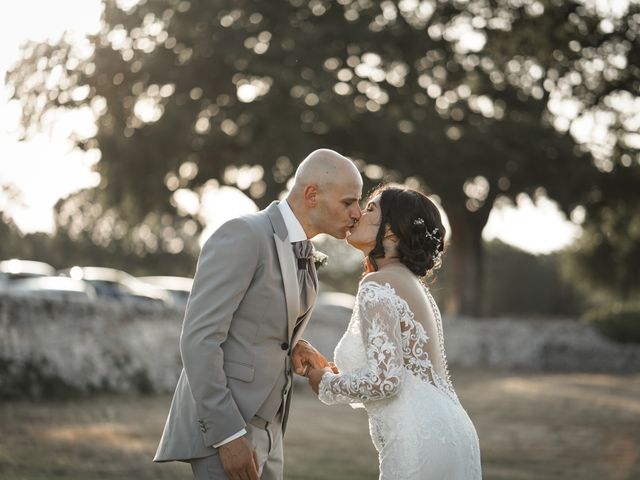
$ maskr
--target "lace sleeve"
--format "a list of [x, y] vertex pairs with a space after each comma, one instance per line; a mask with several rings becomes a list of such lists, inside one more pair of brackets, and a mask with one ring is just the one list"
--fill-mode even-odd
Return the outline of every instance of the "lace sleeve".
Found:
[[383, 399], [395, 395], [400, 387], [403, 369], [402, 349], [400, 323], [401, 310], [394, 292], [374, 282], [365, 282], [358, 293], [357, 306], [360, 319], [361, 332], [367, 355], [367, 365], [360, 369], [338, 374], [325, 373], [319, 386], [319, 398], [324, 404], [351, 403]]

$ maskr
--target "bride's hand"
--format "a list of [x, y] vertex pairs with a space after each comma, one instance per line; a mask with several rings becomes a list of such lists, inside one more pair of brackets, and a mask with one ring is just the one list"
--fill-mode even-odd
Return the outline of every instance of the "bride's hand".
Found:
[[324, 374], [328, 372], [330, 373], [334, 373], [330, 367], [326, 367], [322, 368], [315, 368], [308, 371], [307, 375], [309, 383], [313, 391], [317, 394], [319, 393], [319, 385]]

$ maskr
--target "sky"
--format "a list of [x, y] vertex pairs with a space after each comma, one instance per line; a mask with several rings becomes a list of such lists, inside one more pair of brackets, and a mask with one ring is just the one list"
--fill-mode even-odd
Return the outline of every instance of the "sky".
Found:
[[[0, 210], [8, 211], [23, 232], [54, 231], [53, 208], [57, 200], [79, 189], [97, 185], [100, 176], [91, 170], [97, 159], [73, 150], [68, 137], [72, 130], [86, 124], [83, 119], [72, 116], [60, 119], [52, 129], [26, 141], [18, 141], [19, 107], [9, 100], [9, 92], [4, 83], [5, 72], [20, 58], [20, 45], [27, 39], [42, 41], [59, 38], [65, 30], [81, 36], [98, 30], [102, 3], [98, 0], [21, 0], [17, 2], [5, 2], [0, 11], [0, 85], [0, 184], [11, 185], [20, 192], [20, 204], [0, 198]], [[567, 246], [580, 234], [580, 228], [565, 217], [551, 200], [541, 196], [535, 202], [522, 194], [514, 205], [504, 204], [494, 208], [482, 235], [487, 240], [497, 239], [532, 253], [549, 253]], [[247, 198], [237, 202], [239, 192], [226, 187], [215, 195], [215, 204], [220, 204], [221, 197], [227, 199], [226, 204], [238, 205], [237, 214], [244, 213], [255, 208]], [[221, 222], [214, 211], [207, 215], [213, 225]], [[120, 0], [124, 5], [132, 0]], [[223, 215], [229, 217], [228, 209]]]

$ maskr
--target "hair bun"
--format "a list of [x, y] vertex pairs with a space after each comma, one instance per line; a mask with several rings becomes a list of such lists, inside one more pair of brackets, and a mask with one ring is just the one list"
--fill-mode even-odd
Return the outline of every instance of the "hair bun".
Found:
[[384, 257], [385, 253], [382, 243], [385, 227], [388, 226], [398, 240], [397, 247], [398, 259], [415, 274], [422, 277], [435, 268], [440, 266], [444, 245], [445, 228], [442, 224], [440, 214], [435, 204], [423, 194], [415, 190], [390, 187], [375, 190], [370, 199], [380, 193], [381, 227], [377, 234], [375, 247], [368, 255], [370, 261], [377, 270], [375, 259]]

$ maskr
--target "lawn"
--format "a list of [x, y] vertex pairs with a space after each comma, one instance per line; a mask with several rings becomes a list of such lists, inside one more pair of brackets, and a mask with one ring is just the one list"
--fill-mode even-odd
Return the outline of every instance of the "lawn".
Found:
[[[454, 370], [453, 378], [460, 397], [477, 427], [482, 449], [484, 478], [500, 480], [539, 479], [629, 480], [640, 478], [640, 375], [626, 376], [595, 374], [532, 374]], [[191, 479], [189, 466], [179, 463], [156, 465], [151, 462], [170, 401], [170, 396], [101, 396], [62, 402], [0, 402], [0, 480]], [[285, 442], [286, 480], [373, 479], [378, 475], [376, 454], [370, 443], [365, 412], [344, 406], [326, 407], [319, 403], [303, 386], [297, 389]]]

